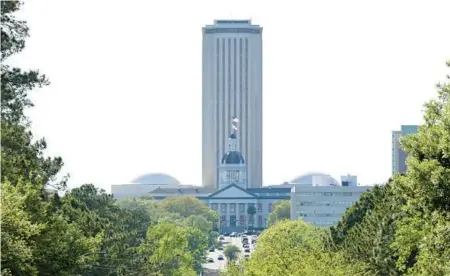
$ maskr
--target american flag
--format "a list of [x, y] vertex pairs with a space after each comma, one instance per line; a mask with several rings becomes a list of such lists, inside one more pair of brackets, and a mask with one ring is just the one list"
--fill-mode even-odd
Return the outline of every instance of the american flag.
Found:
[[238, 129], [238, 125], [239, 119], [237, 117], [233, 117], [232, 120], [232, 127], [234, 131], [237, 131]]

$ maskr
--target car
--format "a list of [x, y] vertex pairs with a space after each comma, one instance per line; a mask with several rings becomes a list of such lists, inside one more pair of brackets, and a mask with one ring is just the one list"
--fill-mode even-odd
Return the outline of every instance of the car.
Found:
[[220, 236], [219, 239], [219, 241], [221, 241], [225, 240], [225, 237], [224, 236]]
[[231, 237], [236, 237], [237, 235], [237, 233], [236, 232], [232, 232], [232, 233], [228, 235]]
[[250, 258], [249, 257], [249, 254], [245, 254], [244, 257], [246, 259]]
[[221, 251], [225, 249], [221, 246], [219, 246], [218, 249], [219, 250]]
[[223, 236], [228, 237], [230, 236], [230, 233], [224, 233]]
[[249, 248], [250, 247], [248, 243], [247, 244], [243, 244], [243, 248]]
[[207, 258], [207, 262], [210, 263], [214, 263], [214, 259], [212, 258]]
[[215, 248], [214, 247], [210, 247], [212, 248], [209, 248], [209, 252], [215, 252]]
[[245, 248], [244, 251], [244, 253], [250, 253], [250, 248]]
[[224, 260], [224, 256], [222, 255], [218, 255], [217, 259], [220, 260]]

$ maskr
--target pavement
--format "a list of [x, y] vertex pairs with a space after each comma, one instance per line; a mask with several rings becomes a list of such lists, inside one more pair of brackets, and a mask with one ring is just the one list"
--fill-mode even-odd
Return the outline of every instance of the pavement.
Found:
[[[217, 249], [213, 252], [208, 252], [208, 257], [213, 259], [215, 263], [207, 263], [203, 264], [203, 268], [209, 270], [215, 270], [217, 271], [222, 270], [226, 267], [227, 263], [226, 257], [225, 256], [222, 250], [217, 250]], [[225, 237], [225, 239], [223, 247], [225, 248], [227, 244], [231, 244], [236, 246], [241, 249], [241, 253], [240, 254], [239, 259], [244, 257], [244, 249], [241, 241], [241, 237]], [[248, 236], [251, 250], [252, 253], [254, 249], [251, 243], [252, 236]], [[224, 255], [225, 259], [226, 260], [218, 260], [218, 255]], [[248, 254], [250, 253], [245, 253]]]

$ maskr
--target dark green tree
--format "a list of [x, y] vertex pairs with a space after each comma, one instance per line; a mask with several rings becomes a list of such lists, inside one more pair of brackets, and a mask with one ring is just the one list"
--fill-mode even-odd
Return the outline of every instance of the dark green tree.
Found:
[[240, 248], [235, 245], [229, 244], [224, 249], [224, 254], [227, 259], [230, 263], [232, 263], [238, 259], [239, 255], [241, 252]]
[[251, 225], [248, 225], [252, 227], [253, 227], [254, 219], [254, 215], [255, 215], [257, 210], [256, 209], [254, 205], [253, 204], [249, 204], [247, 208], [247, 213], [249, 217], [250, 222], [251, 220]]

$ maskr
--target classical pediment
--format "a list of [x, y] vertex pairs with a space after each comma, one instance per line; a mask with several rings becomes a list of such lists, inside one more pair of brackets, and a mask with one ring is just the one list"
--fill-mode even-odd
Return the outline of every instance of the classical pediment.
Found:
[[223, 188], [216, 192], [208, 196], [211, 198], [244, 198], [255, 197], [254, 193], [249, 192], [244, 189], [233, 184]]

